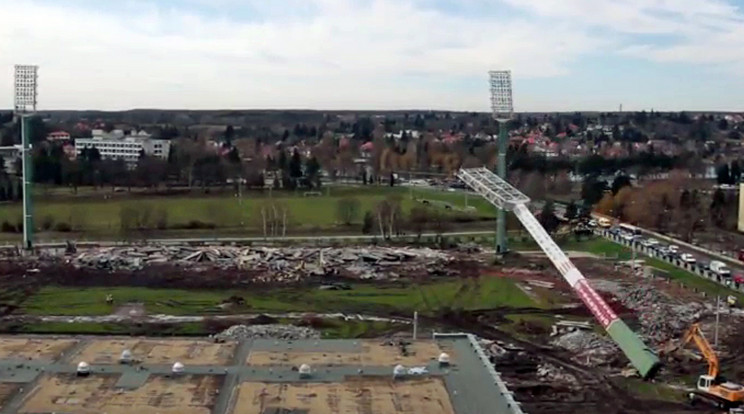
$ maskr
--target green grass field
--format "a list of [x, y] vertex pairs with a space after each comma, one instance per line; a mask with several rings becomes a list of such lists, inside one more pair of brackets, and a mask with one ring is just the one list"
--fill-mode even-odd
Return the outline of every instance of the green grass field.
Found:
[[[359, 232], [363, 216], [366, 211], [373, 211], [378, 203], [389, 196], [400, 196], [402, 211], [406, 213], [419, 204], [416, 200], [423, 199], [446, 203], [460, 210], [467, 205], [475, 208], [473, 215], [486, 218], [495, 218], [495, 208], [479, 197], [467, 197], [463, 194], [426, 189], [412, 189], [397, 187], [369, 186], [365, 187], [330, 187], [321, 190], [322, 196], [305, 197], [302, 191], [290, 192], [265, 192], [247, 192], [240, 199], [230, 192], [213, 195], [196, 194], [188, 196], [150, 196], [138, 194], [129, 195], [102, 193], [98, 196], [87, 193], [81, 198], [40, 196], [34, 201], [35, 220], [37, 228], [46, 220], [70, 225], [77, 233], [87, 237], [103, 237], [118, 236], [121, 232], [121, 210], [129, 208], [139, 211], [150, 211], [152, 220], [164, 211], [168, 228], [181, 228], [194, 221], [212, 224], [219, 230], [243, 231], [256, 234], [262, 226], [260, 209], [270, 203], [278, 203], [288, 208], [288, 231], [293, 233], [323, 230]], [[351, 229], [341, 224], [336, 215], [338, 200], [349, 197], [357, 199], [360, 207]], [[12, 224], [20, 222], [22, 207], [20, 203], [0, 205], [0, 222], [7, 221]], [[13, 233], [4, 233], [7, 239]]]
[[[21, 302], [21, 312], [33, 315], [105, 315], [113, 313], [117, 305], [130, 302], [140, 302], [144, 304], [148, 313], [159, 313], [175, 315], [193, 315], [256, 312], [290, 312], [297, 311], [320, 312], [410, 312], [417, 311], [427, 314], [434, 314], [445, 309], [478, 309], [500, 307], [520, 307], [543, 306], [536, 303], [516, 286], [512, 280], [493, 277], [485, 277], [478, 280], [445, 280], [427, 284], [396, 287], [382, 287], [364, 284], [353, 285], [351, 290], [334, 291], [311, 288], [287, 288], [268, 291], [223, 291], [156, 289], [128, 287], [98, 288], [74, 288], [47, 286]], [[222, 301], [233, 295], [243, 297], [247, 305], [227, 311], [217, 307]], [[112, 306], [105, 302], [106, 294], [112, 294], [115, 302]]]

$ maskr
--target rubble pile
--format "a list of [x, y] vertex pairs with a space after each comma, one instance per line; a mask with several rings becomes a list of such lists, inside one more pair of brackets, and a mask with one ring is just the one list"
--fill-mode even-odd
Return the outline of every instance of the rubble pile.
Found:
[[218, 340], [268, 339], [294, 340], [307, 339], [320, 339], [320, 332], [312, 328], [287, 325], [272, 324], [268, 325], [234, 325], [228, 328], [224, 331], [215, 335], [214, 338]]
[[577, 378], [573, 375], [567, 372], [564, 368], [548, 363], [541, 363], [537, 369], [536, 375], [539, 380], [546, 383], [563, 383], [569, 385], [575, 385], [579, 384]]
[[617, 282], [599, 279], [591, 280], [591, 286], [598, 290], [611, 293], [616, 297], [623, 306], [634, 311], [637, 316], [641, 326], [639, 333], [646, 339], [656, 343], [660, 343], [677, 336], [686, 329], [696, 320], [698, 320], [705, 310], [703, 303], [689, 302], [682, 304], [675, 304], [673, 299], [652, 285], [645, 285], [625, 286]]
[[552, 342], [552, 344], [568, 350], [577, 354], [579, 361], [588, 365], [596, 365], [605, 363], [614, 358], [618, 351], [617, 345], [610, 339], [589, 331], [579, 330], [575, 330], [559, 337]]
[[658, 343], [677, 336], [686, 329], [695, 321], [699, 319], [705, 307], [699, 303], [693, 302], [676, 305], [672, 303], [671, 299], [653, 287], [643, 286], [637, 286], [620, 293], [619, 298], [625, 306], [636, 311], [641, 327], [640, 333], [646, 338]]
[[295, 281], [307, 276], [337, 275], [362, 279], [395, 279], [401, 274], [447, 274], [452, 272], [444, 267], [452, 258], [449, 254], [426, 248], [397, 248], [375, 247], [322, 248], [288, 247], [284, 248], [217, 246], [196, 247], [182, 246], [139, 246], [135, 247], [114, 247], [90, 249], [75, 255], [70, 261], [75, 267], [111, 271], [126, 270], [130, 271], [139, 270], [149, 265], [166, 264], [184, 267], [208, 269], [208, 265], [226, 269], [234, 268], [268, 273], [268, 280], [281, 279], [285, 281]]

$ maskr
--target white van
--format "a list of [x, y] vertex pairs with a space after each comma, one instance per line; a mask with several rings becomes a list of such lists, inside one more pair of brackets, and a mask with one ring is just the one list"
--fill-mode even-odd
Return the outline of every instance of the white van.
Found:
[[720, 276], [724, 277], [728, 277], [732, 274], [731, 273], [730, 269], [726, 266], [726, 264], [720, 261], [715, 260], [710, 262], [709, 267], [711, 271], [712, 272]]
[[599, 226], [603, 228], [607, 228], [611, 227], [611, 222], [609, 219], [602, 217], [604, 218], [600, 218], [598, 221]]

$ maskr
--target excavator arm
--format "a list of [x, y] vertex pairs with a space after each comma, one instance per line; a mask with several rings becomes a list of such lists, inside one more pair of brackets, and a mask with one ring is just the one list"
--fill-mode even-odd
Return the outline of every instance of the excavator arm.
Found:
[[682, 346], [684, 346], [690, 342], [693, 341], [707, 362], [708, 364], [708, 375], [714, 378], [717, 378], [719, 373], [719, 361], [715, 352], [700, 329], [699, 324], [695, 323], [689, 328], [684, 337]]

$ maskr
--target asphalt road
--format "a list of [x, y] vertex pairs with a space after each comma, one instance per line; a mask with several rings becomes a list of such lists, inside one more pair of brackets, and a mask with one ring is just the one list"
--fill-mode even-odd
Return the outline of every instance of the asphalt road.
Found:
[[732, 276], [735, 275], [744, 275], [744, 264], [739, 262], [735, 259], [731, 258], [727, 261], [721, 260], [719, 257], [685, 246], [684, 242], [678, 240], [675, 242], [671, 242], [661, 239], [652, 232], [641, 228], [638, 228], [643, 239], [655, 239], [660, 243], [655, 247], [667, 247], [670, 245], [676, 245], [679, 249], [679, 254], [687, 253], [692, 255], [696, 260], [696, 264], [704, 269], [711, 261], [716, 260], [724, 262], [731, 271]]

